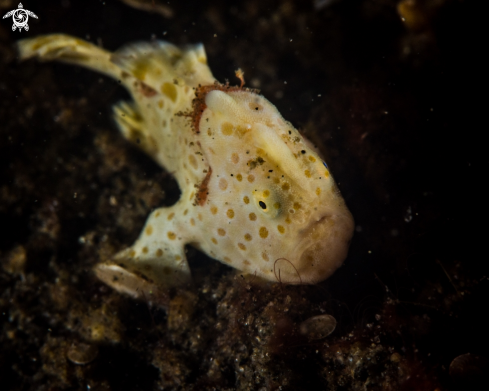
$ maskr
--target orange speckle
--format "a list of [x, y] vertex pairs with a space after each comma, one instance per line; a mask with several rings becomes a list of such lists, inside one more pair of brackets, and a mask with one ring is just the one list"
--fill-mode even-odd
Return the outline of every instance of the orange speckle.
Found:
[[245, 240], [250, 241], [252, 240], [252, 236], [248, 233], [244, 235]]
[[226, 232], [224, 229], [220, 228], [217, 230], [219, 235], [221, 236], [225, 236]]
[[158, 249], [156, 252], [156, 256], [161, 257], [163, 255], [163, 251], [162, 249]]
[[215, 244], [217, 244], [217, 240], [214, 238], [212, 238], [211, 241]]
[[268, 237], [268, 231], [266, 227], [261, 227], [259, 231], [259, 235], [264, 239]]
[[311, 176], [311, 174], [309, 170], [305, 170], [304, 172], [306, 177], [310, 178]]
[[254, 175], [250, 175], [252, 174], [248, 175], [248, 178], [247, 178], [250, 183], [254, 182], [254, 178], [255, 179]]
[[319, 187], [316, 189], [316, 193], [319, 197], [321, 193], [321, 189]]
[[242, 180], [242, 175], [241, 174], [237, 174], [236, 178], [240, 183]]
[[238, 243], [238, 247], [242, 250], [246, 250], [246, 246], [244, 244], [240, 243]]
[[244, 196], [243, 199], [243, 200], [245, 204], [249, 204], [250, 200], [249, 200], [248, 196]]
[[168, 238], [171, 240], [175, 240], [176, 238], [176, 234], [173, 232], [169, 231], [167, 234]]
[[228, 209], [227, 214], [226, 212], [227, 216], [231, 219], [234, 218], [234, 210], [232, 209]]
[[195, 226], [195, 222], [194, 218], [191, 218], [190, 220], [190, 224], [193, 226]]
[[267, 262], [269, 261], [269, 258], [267, 254], [265, 253], [267, 252], [262, 252], [261, 257], [262, 255], [263, 260]]
[[142, 252], [145, 254], [149, 253], [148, 252], [148, 248], [146, 246], [142, 248]]
[[284, 227], [280, 225], [278, 225], [277, 228], [280, 233], [283, 234], [285, 231]]
[[169, 214], [167, 218], [169, 221], [172, 220], [175, 215], [176, 214], [172, 212], [172, 213]]
[[316, 159], [312, 156], [310, 154], [309, 159], [311, 162], [316, 162]]
[[249, 215], [249, 219], [252, 221], [256, 221], [257, 217], [255, 213], [250, 213]]
[[226, 179], [222, 178], [219, 181], [219, 188], [222, 190], [226, 190], [228, 186], [228, 183]]
[[232, 124], [228, 122], [224, 122], [221, 126], [221, 130], [222, 134], [228, 136], [232, 134], [233, 132], [233, 126]]
[[237, 164], [239, 161], [239, 157], [237, 153], [233, 153], [231, 156], [231, 161], [235, 164]]
[[210, 209], [211, 213], [215, 215], [216, 213], [217, 215], [218, 210], [219, 209], [215, 206], [212, 206]]
[[148, 236], [152, 234], [153, 230], [153, 227], [150, 225], [148, 225], [145, 230], [146, 235], [148, 235]]

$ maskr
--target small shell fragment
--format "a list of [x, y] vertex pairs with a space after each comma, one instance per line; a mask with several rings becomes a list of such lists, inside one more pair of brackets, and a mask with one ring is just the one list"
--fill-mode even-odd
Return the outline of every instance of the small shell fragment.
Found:
[[335, 329], [336, 325], [336, 320], [333, 316], [329, 315], [318, 315], [310, 318], [301, 323], [299, 329], [300, 329], [300, 333], [306, 336], [310, 339], [321, 339], [326, 337], [332, 333]]
[[87, 364], [91, 362], [95, 359], [98, 354], [98, 349], [96, 345], [79, 342], [73, 342], [67, 350], [67, 358], [75, 364], [79, 365], [83, 365]]

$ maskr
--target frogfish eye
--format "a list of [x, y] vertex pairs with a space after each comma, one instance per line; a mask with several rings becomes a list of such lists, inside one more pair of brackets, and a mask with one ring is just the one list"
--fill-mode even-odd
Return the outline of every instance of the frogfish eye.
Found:
[[259, 201], [259, 206], [264, 210], [266, 210], [267, 206], [266, 205], [263, 201]]

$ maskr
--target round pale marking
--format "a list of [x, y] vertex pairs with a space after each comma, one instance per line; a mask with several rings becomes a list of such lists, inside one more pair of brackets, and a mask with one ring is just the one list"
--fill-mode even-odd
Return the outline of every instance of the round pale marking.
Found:
[[247, 178], [250, 183], [254, 182], [254, 178], [255, 179], [254, 175], [250, 175], [252, 174], [248, 175], [248, 178]]
[[268, 237], [268, 231], [266, 227], [261, 227], [259, 231], [259, 235], [264, 239]]
[[263, 260], [267, 262], [269, 261], [269, 258], [267, 254], [265, 253], [267, 252], [262, 252], [262, 253], [261, 255]]
[[236, 178], [240, 183], [242, 180], [242, 175], [241, 174], [237, 174]]
[[309, 170], [305, 170], [304, 173], [306, 177], [310, 178], [311, 176], [311, 174]]
[[172, 220], [175, 214], [175, 212], [174, 214], [173, 212], [169, 214], [167, 218], [168, 220]]
[[239, 161], [239, 157], [237, 153], [233, 153], [231, 156], [231, 161], [235, 164], [237, 164]]
[[217, 240], [214, 238], [212, 238], [211, 241], [215, 244], [217, 245]]
[[249, 215], [249, 219], [252, 221], [256, 221], [257, 217], [255, 213], [250, 213]]
[[229, 209], [226, 214], [227, 214], [227, 215], [230, 219], [234, 218], [234, 211], [233, 209]]
[[190, 220], [190, 224], [193, 226], [195, 226], [195, 222], [194, 218], [191, 218]]
[[197, 161], [194, 155], [189, 155], [188, 158], [190, 165], [195, 169], [199, 168], [198, 167]]
[[245, 204], [249, 204], [250, 200], [249, 200], [248, 196], [244, 196], [243, 199], [243, 200]]
[[161, 249], [157, 249], [156, 254], [156, 256], [161, 257], [163, 254], [163, 250]]
[[[210, 209], [212, 214], [215, 214], [213, 215], [217, 214], [218, 208], [216, 206], [212, 206]], [[202, 219], [200, 218], [199, 218], [200, 220]]]
[[148, 236], [152, 234], [153, 230], [153, 227], [150, 225], [148, 225], [145, 230], [146, 235], [148, 235]]
[[232, 135], [233, 131], [233, 126], [232, 124], [228, 122], [224, 122], [221, 126], [221, 130], [222, 134], [227, 136]]
[[245, 240], [250, 241], [252, 240], [252, 236], [248, 233], [244, 235]]
[[244, 244], [240, 243], [238, 243], [238, 247], [242, 250], [244, 250], [242, 251], [246, 250], [246, 246]]
[[176, 238], [176, 234], [174, 232], [170, 231], [167, 234], [168, 238], [171, 240], [175, 240]]
[[148, 252], [148, 248], [146, 246], [142, 248], [142, 252], [145, 254], [149, 253]]
[[219, 188], [222, 190], [226, 190], [228, 186], [228, 183], [226, 179], [222, 178], [219, 181]]
[[224, 229], [220, 228], [217, 230], [217, 231], [220, 236], [225, 236], [226, 232]]
[[284, 227], [280, 225], [278, 225], [277, 228], [280, 233], [283, 234], [285, 231]]

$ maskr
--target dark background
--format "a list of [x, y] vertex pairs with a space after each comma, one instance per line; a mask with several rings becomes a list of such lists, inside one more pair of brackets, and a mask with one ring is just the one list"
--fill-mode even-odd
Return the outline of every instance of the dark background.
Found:
[[[22, 4], [40, 18], [29, 18], [30, 31], [11, 32], [11, 19], [0, 20], [0, 344], [0, 388], [11, 390], [148, 390], [159, 389], [210, 390], [312, 390], [445, 390], [488, 389], [488, 259], [486, 247], [487, 128], [485, 114], [487, 67], [483, 61], [487, 46], [481, 2], [457, 0], [397, 1], [391, 0], [339, 0], [334, 2], [250, 0], [237, 2], [203, 1], [155, 2], [164, 15], [135, 9], [117, 1], [29, 1]], [[120, 296], [96, 281], [90, 269], [134, 241], [151, 209], [178, 201], [179, 189], [172, 177], [120, 137], [110, 117], [110, 106], [129, 95], [113, 80], [80, 68], [56, 63], [17, 62], [14, 44], [17, 39], [58, 32], [74, 35], [113, 50], [131, 41], [161, 39], [177, 44], [203, 42], [214, 77], [238, 84], [233, 72], [239, 67], [244, 70], [247, 86], [258, 88], [292, 123], [322, 150], [355, 219], [356, 231], [345, 265], [324, 283], [307, 287], [264, 284], [238, 273], [190, 248], [188, 255], [195, 281], [192, 286], [172, 291], [155, 307]], [[311, 340], [299, 332], [301, 321], [320, 314], [332, 314], [337, 320], [336, 330], [325, 339]], [[17, 1], [1, 0], [1, 16], [17, 6]]]

